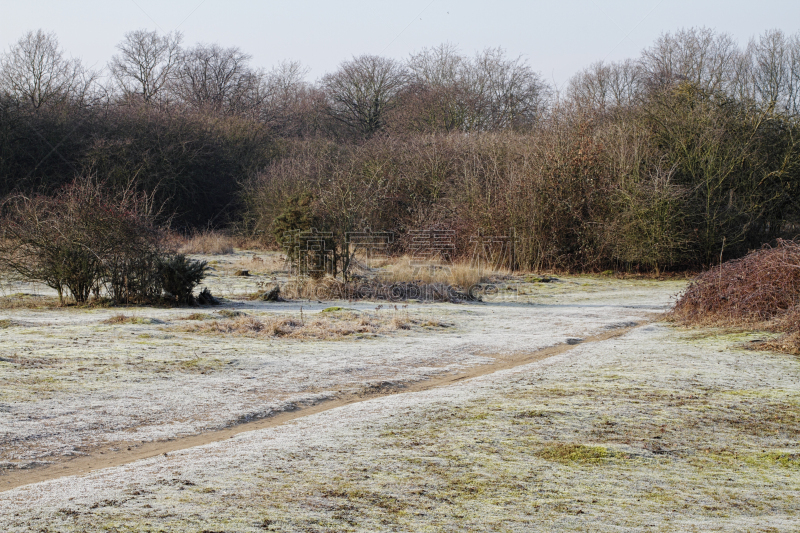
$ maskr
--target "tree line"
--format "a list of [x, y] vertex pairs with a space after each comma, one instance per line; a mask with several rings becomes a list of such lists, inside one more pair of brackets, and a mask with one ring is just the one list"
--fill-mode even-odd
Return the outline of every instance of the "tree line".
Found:
[[515, 235], [515, 267], [580, 270], [700, 268], [798, 232], [798, 109], [800, 105], [800, 36], [769, 30], [742, 46], [729, 35], [701, 27], [665, 33], [633, 59], [591, 65], [575, 75], [561, 91], [550, 85], [525, 60], [493, 47], [468, 56], [449, 43], [425, 49], [402, 60], [370, 55], [355, 56], [311, 83], [302, 64], [287, 61], [270, 70], [255, 68], [244, 50], [207, 43], [184, 46], [182, 34], [135, 31], [125, 34], [108, 66], [98, 72], [67, 56], [52, 33], [28, 32], [0, 56], [0, 196], [20, 192], [52, 195], [79, 176], [91, 176], [113, 191], [137, 190], [161, 206], [162, 221], [176, 228], [225, 227], [276, 245], [283, 231], [313, 226], [332, 233], [339, 248], [347, 231], [395, 231], [397, 253], [408, 250], [403, 237], [410, 230], [453, 229], [458, 236], [458, 254], [469, 255], [471, 235]]

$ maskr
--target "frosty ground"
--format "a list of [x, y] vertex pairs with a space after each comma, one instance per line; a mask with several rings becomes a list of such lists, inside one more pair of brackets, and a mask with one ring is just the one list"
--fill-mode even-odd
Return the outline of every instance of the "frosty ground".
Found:
[[[800, 526], [800, 369], [797, 357], [745, 349], [764, 336], [676, 328], [658, 320], [685, 282], [568, 277], [554, 283], [516, 280], [513, 296], [472, 304], [416, 303], [396, 309], [373, 302], [295, 302], [276, 304], [230, 298], [223, 309], [255, 317], [290, 316], [308, 320], [335, 304], [386, 322], [399, 315], [413, 323], [409, 329], [386, 329], [327, 341], [186, 332], [192, 310], [141, 308], [125, 313], [138, 319], [119, 324], [107, 323], [120, 309], [1, 309], [0, 380], [0, 529], [11, 531], [268, 531], [464, 531], [596, 530], [605, 531], [796, 531]], [[402, 392], [438, 376], [475, 375], [476, 368], [556, 346], [569, 347], [545, 359], [427, 390]], [[218, 439], [219, 430], [270, 419], [289, 410], [299, 414], [292, 422]], [[56, 471], [79, 459], [101, 461], [106, 454], [116, 456], [119, 465], [61, 478]], [[224, 260], [219, 258], [218, 287], [228, 287], [229, 296], [251, 291], [259, 279], [238, 280], [226, 275]], [[163, 445], [169, 452], [126, 463], [124, 453]], [[209, 434], [208, 444], [185, 448], [168, 444]], [[338, 398], [361, 394], [364, 400], [327, 409]], [[322, 406], [321, 412], [302, 416], [308, 405]], [[44, 471], [50, 480], [27, 485]]]

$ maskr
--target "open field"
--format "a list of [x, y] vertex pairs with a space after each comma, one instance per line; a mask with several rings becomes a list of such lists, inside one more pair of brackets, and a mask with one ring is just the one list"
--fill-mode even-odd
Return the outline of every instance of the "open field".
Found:
[[[566, 277], [548, 284], [525, 278], [506, 280], [495, 300], [479, 303], [412, 303], [299, 301], [271, 303], [236, 298], [282, 278], [277, 263], [246, 277], [233, 275], [253, 253], [213, 256], [215, 273], [207, 282], [214, 292], [228, 298], [220, 308], [0, 308], [0, 529], [7, 531], [478, 531], [796, 531], [800, 526], [800, 362], [795, 356], [744, 349], [767, 337], [706, 329], [683, 330], [657, 321], [686, 283], [678, 281], [622, 280], [606, 277]], [[285, 334], [240, 326], [251, 322], [293, 324]], [[31, 290], [17, 285], [6, 293]]]

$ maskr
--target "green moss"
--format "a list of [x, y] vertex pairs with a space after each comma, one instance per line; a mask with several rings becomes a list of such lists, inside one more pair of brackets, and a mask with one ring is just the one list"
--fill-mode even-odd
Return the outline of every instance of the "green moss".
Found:
[[544, 459], [565, 464], [597, 464], [602, 463], [618, 454], [602, 446], [587, 446], [579, 444], [563, 443], [556, 443], [546, 446], [534, 453]]
[[759, 463], [790, 468], [800, 468], [800, 453], [776, 452], [767, 452], [755, 458], [755, 461], [751, 460], [747, 462], [755, 463]]
[[178, 367], [185, 372], [200, 373], [206, 373], [221, 369], [225, 366], [224, 362], [218, 359], [202, 358], [197, 358], [193, 359], [178, 362]]
[[548, 415], [545, 411], [535, 410], [528, 410], [517, 413], [514, 418], [531, 418], [544, 417]]

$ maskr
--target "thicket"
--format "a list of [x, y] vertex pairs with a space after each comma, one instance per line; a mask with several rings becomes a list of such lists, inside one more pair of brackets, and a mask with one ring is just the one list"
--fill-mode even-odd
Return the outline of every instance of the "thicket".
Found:
[[[513, 237], [516, 245], [507, 267], [578, 270], [635, 269], [652, 271], [702, 268], [799, 233], [800, 153], [797, 145], [800, 96], [800, 37], [769, 30], [741, 47], [730, 36], [705, 29], [691, 29], [661, 36], [637, 58], [617, 63], [598, 63], [577, 74], [559, 94], [524, 61], [492, 48], [467, 57], [450, 44], [424, 50], [403, 61], [373, 56], [356, 56], [314, 83], [306, 82], [303, 66], [286, 62], [269, 71], [252, 68], [244, 51], [212, 45], [183, 46], [181, 35], [137, 31], [126, 34], [108, 68], [108, 82], [60, 52], [54, 35], [31, 31], [0, 58], [0, 194], [40, 198], [56, 193], [76, 175], [97, 175], [114, 194], [133, 190], [163, 207], [160, 223], [185, 231], [225, 226], [271, 246], [282, 246], [287, 232], [317, 228], [334, 251], [330, 272], [348, 271], [347, 233], [354, 231], [393, 231], [392, 252], [409, 253], [412, 230], [454, 230], [457, 256], [470, 257], [476, 235]], [[48, 58], [49, 73], [27, 69], [30, 58]]]

